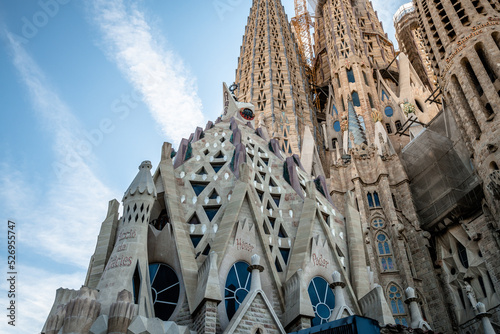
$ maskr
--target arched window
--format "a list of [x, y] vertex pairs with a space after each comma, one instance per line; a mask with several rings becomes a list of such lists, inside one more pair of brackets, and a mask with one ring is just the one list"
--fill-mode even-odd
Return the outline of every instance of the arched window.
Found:
[[400, 324], [405, 326], [409, 326], [406, 317], [406, 313], [403, 301], [402, 293], [400, 288], [394, 284], [390, 284], [388, 290], [389, 301], [391, 308], [392, 313], [394, 317], [396, 324]]
[[389, 98], [386, 92], [384, 92], [386, 91], [382, 89], [382, 95], [381, 100], [384, 101], [385, 99], [389, 100]]
[[395, 120], [395, 126], [397, 131], [401, 131], [402, 130], [402, 126], [401, 121], [397, 120], [396, 122]]
[[362, 74], [363, 74], [364, 81], [367, 86], [369, 86], [369, 84], [367, 76], [365, 72], [363, 70]]
[[367, 196], [368, 203], [369, 207], [374, 207], [374, 205], [373, 198], [371, 193], [368, 193]]
[[390, 123], [387, 123], [385, 124], [386, 128], [388, 134], [392, 134], [392, 128]]
[[336, 149], [337, 148], [337, 144], [338, 142], [336, 138], [332, 139], [332, 149]]
[[239, 307], [249, 292], [251, 280], [251, 273], [246, 269], [250, 266], [245, 262], [240, 261], [233, 264], [226, 278], [224, 298], [225, 300], [226, 312], [229, 320], [233, 317]]
[[491, 161], [489, 165], [490, 170], [492, 171], [499, 170], [499, 168], [496, 162], [495, 161]]
[[424, 111], [424, 109], [420, 102], [417, 100], [415, 100], [416, 106], [420, 111], [421, 112], [423, 113]]
[[387, 236], [381, 232], [376, 236], [377, 246], [377, 251], [380, 259], [380, 263], [383, 271], [395, 270], [392, 256], [392, 252], [389, 240]]
[[347, 75], [348, 79], [348, 82], [353, 83], [355, 82], [354, 74], [352, 69], [353, 68], [349, 69], [346, 68]]
[[312, 326], [320, 325], [329, 321], [332, 312], [335, 307], [335, 298], [334, 294], [327, 281], [321, 277], [314, 277], [311, 281], [308, 287], [308, 292], [315, 315], [315, 318], [312, 319]]
[[392, 117], [394, 113], [393, 114], [393, 110], [392, 107], [388, 106], [387, 106], [384, 111], [386, 116], [388, 117]]
[[334, 113], [333, 112], [338, 115], [338, 112], [336, 107], [333, 103], [332, 110], [332, 116]]
[[180, 285], [179, 280], [174, 270], [168, 265], [160, 263], [149, 264], [149, 269], [153, 304], [155, 313], [155, 316], [166, 322], [172, 315], [178, 303], [180, 294]]
[[360, 102], [358, 93], [355, 91], [353, 91], [352, 94], [353, 105], [357, 107], [360, 107]]
[[373, 100], [370, 94], [368, 92], [368, 98], [370, 106], [370, 108], [375, 108], [373, 101]]
[[376, 228], [382, 228], [386, 225], [385, 224], [384, 220], [380, 218], [377, 218], [372, 221], [372, 226]]
[[469, 266], [468, 258], [466, 249], [461, 243], [457, 241], [457, 251], [459, 259], [461, 263], [464, 268], [468, 268]]
[[375, 205], [376, 207], [380, 207], [380, 202], [379, 197], [377, 192], [375, 192], [373, 193]]

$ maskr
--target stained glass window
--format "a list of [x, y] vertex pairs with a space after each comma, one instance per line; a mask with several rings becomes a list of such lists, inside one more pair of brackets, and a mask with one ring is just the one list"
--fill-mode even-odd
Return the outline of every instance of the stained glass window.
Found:
[[246, 269], [250, 266], [245, 262], [240, 261], [235, 263], [231, 268], [226, 279], [225, 288], [225, 292], [224, 296], [225, 300], [226, 312], [229, 320], [233, 317], [239, 307], [249, 292], [251, 280], [251, 273]]
[[394, 284], [391, 284], [388, 291], [390, 304], [392, 313], [397, 324], [402, 324], [400, 325], [408, 326], [406, 317], [406, 313], [403, 301], [402, 293], [400, 288]]
[[353, 83], [355, 82], [354, 74], [352, 69], [346, 69], [347, 72], [348, 82]]
[[381, 98], [383, 102], [385, 99], [389, 100], [389, 98], [386, 92], [384, 91], [386, 90], [382, 90], [382, 98]]
[[353, 91], [352, 94], [353, 105], [357, 107], [361, 106], [360, 105], [360, 102], [358, 93], [355, 91]]
[[369, 207], [373, 207], [374, 206], [372, 194], [370, 193], [367, 194], [368, 203]]
[[384, 111], [386, 116], [388, 117], [392, 117], [393, 115], [393, 111], [392, 107], [388, 106], [387, 106]]
[[165, 321], [168, 321], [177, 306], [180, 294], [180, 289], [179, 280], [174, 270], [169, 265], [157, 263], [149, 265], [150, 279], [153, 303], [155, 314], [155, 316]]
[[377, 192], [374, 192], [373, 194], [374, 198], [375, 206], [378, 207], [380, 206], [380, 202], [379, 197]]
[[383, 228], [385, 224], [383, 219], [377, 218], [376, 220], [375, 218], [372, 222], [373, 227], [378, 228]]
[[385, 234], [383, 233], [379, 233], [376, 237], [377, 245], [377, 249], [380, 259], [381, 266], [383, 271], [391, 270], [395, 270], [394, 265], [392, 257], [392, 252], [389, 240]]
[[327, 281], [321, 277], [316, 277], [311, 280], [309, 285], [308, 290], [309, 297], [315, 313], [315, 318], [312, 319], [312, 326], [320, 325], [329, 321], [332, 312], [335, 306], [335, 298], [334, 294]]

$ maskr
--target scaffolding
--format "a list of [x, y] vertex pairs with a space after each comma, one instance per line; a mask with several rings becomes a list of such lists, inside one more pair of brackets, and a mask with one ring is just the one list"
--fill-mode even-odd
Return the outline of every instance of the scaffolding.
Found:
[[425, 129], [402, 150], [402, 159], [410, 181], [410, 186], [413, 196], [415, 205], [423, 228], [427, 230], [434, 230], [438, 228], [440, 222], [447, 217], [452, 217], [458, 219], [468, 216], [480, 208], [483, 194], [479, 179], [472, 167], [465, 144], [460, 135], [453, 118], [445, 109], [430, 123], [429, 127]]

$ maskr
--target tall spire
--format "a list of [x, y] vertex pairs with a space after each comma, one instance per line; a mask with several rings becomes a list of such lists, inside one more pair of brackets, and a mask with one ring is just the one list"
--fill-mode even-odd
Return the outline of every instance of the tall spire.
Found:
[[236, 75], [236, 81], [239, 85], [238, 95], [239, 101], [252, 102], [255, 106], [258, 119], [261, 113], [265, 115], [263, 121], [269, 134], [280, 141], [280, 148], [288, 154], [295, 153], [300, 154], [301, 144], [305, 126], [309, 126], [317, 139], [319, 131], [315, 113], [310, 107], [309, 99], [307, 93], [308, 85], [304, 69], [300, 62], [296, 44], [283, 6], [280, 0], [254, 0], [250, 12], [240, 53]]

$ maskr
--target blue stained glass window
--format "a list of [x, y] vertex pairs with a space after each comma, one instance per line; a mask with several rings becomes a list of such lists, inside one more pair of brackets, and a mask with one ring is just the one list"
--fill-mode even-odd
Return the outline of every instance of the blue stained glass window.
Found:
[[246, 263], [241, 261], [235, 263], [231, 268], [226, 279], [225, 288], [225, 292], [224, 296], [227, 316], [228, 316], [229, 320], [233, 317], [239, 307], [249, 292], [251, 280], [251, 273], [246, 269], [250, 266]]
[[388, 270], [387, 263], [386, 259], [384, 258], [382, 258], [381, 261], [382, 266], [383, 270]]
[[389, 100], [389, 98], [386, 92], [384, 91], [386, 90], [382, 90], [382, 101], [386, 100], [385, 99]]
[[[332, 108], [336, 115], [337, 114], [338, 116], [338, 111], [335, 105], [333, 105], [333, 108]], [[333, 116], [333, 113], [332, 114]]]
[[388, 299], [390, 303], [392, 312], [396, 323], [401, 325], [408, 326], [406, 318], [406, 312], [403, 301], [401, 289], [394, 284], [391, 284], [389, 287]]
[[373, 197], [374, 195], [375, 206], [379, 207], [380, 206], [380, 202], [379, 197], [377, 192], [374, 192]]
[[335, 121], [333, 126], [335, 131], [338, 132], [342, 131], [341, 130], [340, 122], [339, 121]]
[[174, 270], [169, 265], [157, 263], [155, 264], [150, 264], [149, 267], [151, 287], [152, 297], [155, 314], [155, 316], [164, 321], [168, 321], [177, 306], [180, 294], [180, 287], [179, 280]]
[[354, 74], [352, 69], [346, 69], [347, 72], [348, 82], [353, 83], [355, 82]]
[[357, 107], [360, 107], [360, 102], [358, 93], [355, 91], [353, 91], [352, 94], [353, 105]]
[[385, 115], [388, 117], [392, 117], [394, 113], [393, 114], [393, 110], [392, 107], [388, 106], [387, 106], [384, 111], [385, 111]]
[[387, 257], [387, 262], [388, 270], [393, 270], [394, 268], [393, 264], [392, 257]]
[[384, 250], [382, 244], [383, 243], [379, 243], [378, 245], [379, 251], [380, 254], [384, 254]]
[[385, 254], [390, 254], [390, 250], [389, 246], [387, 242], [384, 243]]
[[290, 251], [290, 249], [283, 248], [279, 248], [281, 254], [283, 258], [285, 264], [289, 263], [288, 262], [289, 255]]
[[383, 220], [381, 219], [374, 219], [372, 223], [372, 225], [376, 228], [381, 228], [385, 226], [383, 225], [385, 225]]
[[373, 198], [370, 192], [369, 194], [368, 192], [367, 196], [369, 207], [374, 207]]
[[334, 294], [332, 290], [329, 286], [328, 282], [321, 277], [314, 277], [311, 281], [308, 287], [308, 292], [315, 314], [315, 318], [312, 319], [312, 326], [319, 325], [328, 322], [332, 312], [335, 307], [335, 298]]
[[[399, 312], [398, 313], [398, 308], [395, 300], [391, 300], [391, 306], [393, 315], [394, 314], [398, 314]], [[393, 296], [393, 294], [390, 295]]]

